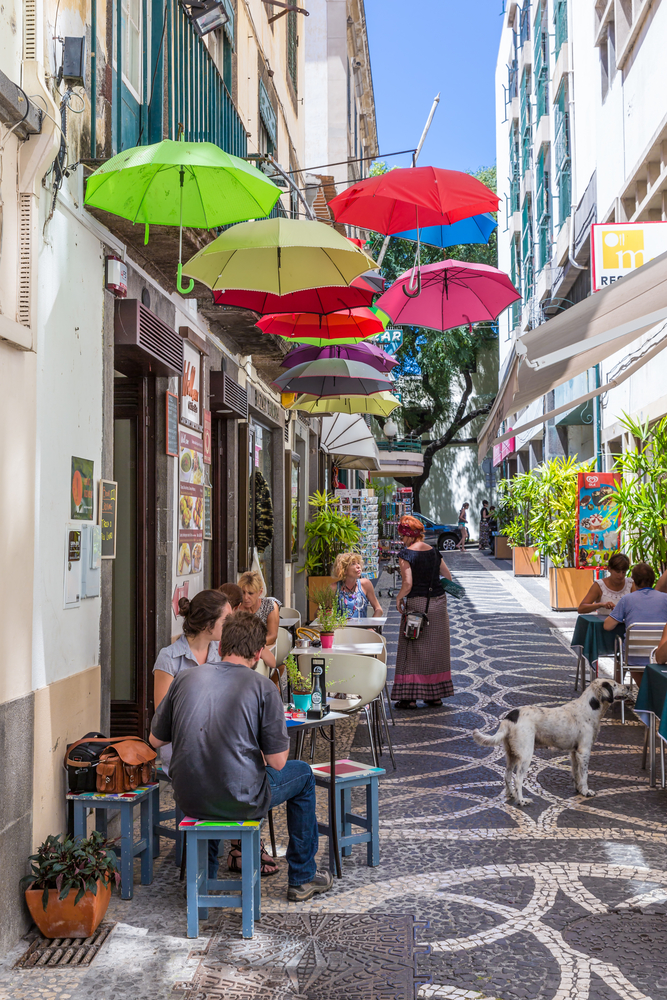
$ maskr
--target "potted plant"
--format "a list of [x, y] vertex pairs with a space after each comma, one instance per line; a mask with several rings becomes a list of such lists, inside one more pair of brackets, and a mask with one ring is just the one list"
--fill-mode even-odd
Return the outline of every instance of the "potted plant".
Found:
[[[304, 568], [307, 575], [309, 588], [318, 584], [331, 585], [335, 582], [330, 574], [336, 556], [343, 552], [355, 550], [358, 546], [360, 535], [359, 525], [350, 517], [341, 513], [335, 495], [317, 491], [309, 497], [309, 505], [315, 512], [311, 519], [305, 523], [306, 543], [306, 556]], [[315, 613], [315, 605], [311, 599], [309, 615], [312, 620]]]
[[311, 683], [310, 679], [301, 674], [297, 661], [294, 655], [291, 652], [285, 660], [285, 666], [290, 687], [291, 695], [291, 699], [296, 707], [301, 711], [307, 712], [311, 706]]
[[49, 837], [30, 858], [32, 873], [23, 877], [21, 881], [29, 911], [41, 934], [48, 938], [85, 938], [92, 935], [105, 915], [110, 899], [112, 881], [120, 882], [116, 855], [108, 846], [106, 839], [100, 832], [94, 831], [88, 839], [66, 837], [61, 843], [60, 835]]
[[[538, 488], [537, 478], [530, 472], [516, 474], [512, 479], [501, 481], [498, 486], [499, 498], [499, 520], [503, 525], [503, 536], [511, 548], [514, 576], [541, 576], [541, 562], [537, 549], [532, 543], [530, 528], [530, 519], [531, 505], [537, 496]], [[496, 546], [496, 556], [502, 558], [500, 551], [502, 546]]]
[[317, 620], [323, 649], [332, 649], [334, 641], [334, 633], [337, 628], [344, 627], [348, 621], [348, 614], [340, 611], [336, 603], [329, 607], [321, 604], [318, 605]]
[[575, 610], [594, 581], [594, 569], [575, 569], [576, 518], [578, 473], [592, 470], [593, 462], [577, 463], [574, 457], [557, 457], [539, 465], [532, 473], [536, 477], [537, 486], [535, 494], [531, 500], [529, 527], [531, 537], [540, 556], [550, 560], [549, 577], [551, 607], [555, 610]]
[[624, 548], [632, 562], [648, 562], [660, 576], [667, 568], [667, 450], [667, 416], [650, 426], [648, 422], [634, 421], [625, 414], [619, 421], [630, 434], [635, 445], [617, 456], [613, 470], [622, 474], [615, 500], [620, 510], [622, 527], [624, 535]]

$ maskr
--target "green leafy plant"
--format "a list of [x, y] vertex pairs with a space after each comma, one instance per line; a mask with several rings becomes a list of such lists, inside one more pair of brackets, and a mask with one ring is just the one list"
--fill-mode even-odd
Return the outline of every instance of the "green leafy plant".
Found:
[[336, 603], [333, 606], [328, 608], [322, 604], [318, 606], [317, 622], [321, 633], [332, 633], [338, 628], [344, 627], [348, 622], [349, 616], [347, 612], [342, 612]]
[[531, 505], [537, 498], [539, 487], [537, 477], [530, 472], [518, 474], [511, 479], [501, 481], [498, 485], [498, 519], [505, 536], [512, 547], [527, 547], [532, 544], [530, 530]]
[[614, 471], [621, 473], [622, 479], [615, 502], [620, 510], [624, 535], [624, 549], [633, 562], [641, 561], [649, 563], [659, 575], [667, 569], [667, 416], [651, 426], [648, 422], [634, 421], [625, 414], [620, 421], [634, 440], [634, 446], [616, 458]]
[[295, 694], [311, 694], [311, 682], [310, 678], [306, 678], [300, 671], [297, 661], [294, 655], [290, 652], [285, 661], [285, 666], [292, 693]]
[[576, 521], [578, 473], [594, 470], [594, 462], [577, 463], [574, 457], [557, 457], [541, 464], [530, 473], [536, 480], [535, 494], [531, 495], [528, 531], [537, 549], [537, 554], [550, 559], [553, 565], [558, 568], [575, 566]]
[[106, 838], [99, 831], [93, 831], [90, 837], [74, 839], [67, 835], [61, 843], [60, 835], [50, 836], [40, 845], [36, 854], [30, 856], [32, 873], [21, 878], [22, 889], [43, 889], [42, 904], [46, 912], [50, 889], [58, 889], [60, 901], [65, 899], [71, 889], [78, 888], [74, 903], [78, 903], [87, 891], [97, 895], [97, 880], [107, 884], [114, 878], [116, 884], [120, 884], [120, 875], [117, 869], [117, 857], [108, 845]]
[[343, 552], [357, 551], [360, 537], [360, 529], [356, 522], [348, 516], [341, 513], [335, 495], [317, 491], [309, 497], [309, 506], [315, 510], [314, 517], [305, 523], [306, 541], [306, 557], [304, 569], [308, 576], [329, 576], [336, 556]]
[[337, 597], [335, 587], [330, 584], [326, 583], [317, 583], [308, 587], [308, 599], [321, 608], [332, 609], [337, 602]]

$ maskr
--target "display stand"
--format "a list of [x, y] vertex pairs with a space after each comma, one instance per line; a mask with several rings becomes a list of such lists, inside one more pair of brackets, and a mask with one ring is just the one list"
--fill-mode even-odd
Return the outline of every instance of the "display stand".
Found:
[[374, 489], [335, 489], [335, 496], [339, 502], [339, 511], [354, 519], [360, 527], [360, 552], [364, 561], [363, 577], [373, 580], [377, 579], [379, 575], [378, 536], [378, 500]]
[[[394, 598], [400, 589], [400, 574], [398, 562], [398, 552], [402, 546], [398, 534], [398, 525], [401, 517], [413, 514], [413, 490], [409, 487], [396, 489], [393, 494], [391, 500], [383, 502], [380, 506], [380, 526], [379, 549], [380, 560], [385, 564], [383, 568], [393, 576], [393, 585], [384, 591], [385, 595]], [[383, 593], [379, 589], [378, 596]]]

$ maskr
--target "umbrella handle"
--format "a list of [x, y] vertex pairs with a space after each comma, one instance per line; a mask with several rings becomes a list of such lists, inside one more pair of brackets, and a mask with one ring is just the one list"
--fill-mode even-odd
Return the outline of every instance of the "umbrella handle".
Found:
[[193, 279], [190, 279], [189, 285], [186, 287], [183, 286], [182, 281], [182, 264], [179, 260], [177, 272], [177, 289], [180, 294], [185, 295], [189, 294], [193, 289], [195, 284]]
[[405, 295], [410, 298], [417, 298], [421, 293], [421, 274], [418, 269], [416, 276], [417, 280], [415, 291], [408, 290], [413, 287], [412, 284], [412, 278], [408, 283], [401, 286]]

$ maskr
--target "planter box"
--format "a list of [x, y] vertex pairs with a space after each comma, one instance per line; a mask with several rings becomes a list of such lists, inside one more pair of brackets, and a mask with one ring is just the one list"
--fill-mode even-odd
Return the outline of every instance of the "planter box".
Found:
[[529, 576], [541, 576], [541, 561], [539, 557], [533, 560], [536, 551], [535, 547], [529, 546], [527, 547], [516, 547], [512, 548], [513, 569], [514, 576], [520, 577]]
[[507, 538], [504, 536], [499, 535], [495, 536], [494, 547], [494, 558], [499, 559], [505, 559], [509, 560], [512, 558], [511, 551]]
[[[336, 582], [332, 576], [323, 576], [319, 577], [315, 576], [310, 576], [308, 579], [308, 588], [315, 587], [321, 587], [328, 583], [334, 587]], [[309, 600], [308, 603], [309, 610], [308, 615], [309, 621], [313, 621], [317, 615], [317, 606], [314, 602]]]
[[46, 912], [42, 905], [43, 889], [30, 889], [25, 892], [26, 902], [32, 918], [43, 936], [50, 939], [61, 938], [86, 938], [92, 935], [101, 922], [107, 910], [111, 894], [111, 884], [106, 885], [98, 879], [96, 896], [88, 891], [75, 906], [74, 901], [79, 889], [72, 889], [64, 900], [58, 900], [58, 889], [49, 889], [49, 897]]
[[586, 595], [594, 581], [594, 569], [559, 568], [549, 567], [549, 578], [550, 602], [552, 609], [562, 611], [571, 611], [576, 610], [581, 601]]

